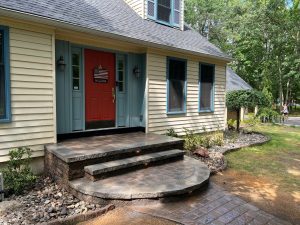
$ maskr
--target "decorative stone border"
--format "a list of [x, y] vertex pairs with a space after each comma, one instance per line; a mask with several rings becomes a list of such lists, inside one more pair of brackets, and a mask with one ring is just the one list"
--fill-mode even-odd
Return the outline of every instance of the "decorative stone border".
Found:
[[265, 139], [267, 140], [264, 140], [256, 142], [249, 144], [247, 144], [235, 147], [228, 149], [223, 152], [224, 155], [230, 152], [239, 150], [243, 148], [258, 146], [264, 145], [265, 144], [269, 142], [270, 140], [271, 142], [271, 137], [267, 135], [265, 135], [259, 132], [251, 132], [253, 133], [261, 135], [267, 138]]
[[51, 225], [66, 225], [77, 224], [77, 223], [86, 221], [97, 217], [105, 214], [109, 211], [115, 209], [115, 206], [111, 204], [110, 204], [98, 210], [89, 212], [84, 214], [72, 215], [74, 216], [67, 217], [63, 219], [58, 219], [44, 223], [39, 223], [40, 225], [44, 224]]

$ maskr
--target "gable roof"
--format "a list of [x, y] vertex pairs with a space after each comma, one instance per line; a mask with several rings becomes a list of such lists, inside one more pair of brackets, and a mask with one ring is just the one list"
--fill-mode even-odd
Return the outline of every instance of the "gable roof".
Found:
[[227, 65], [226, 74], [226, 92], [230, 91], [239, 90], [249, 90], [253, 88], [245, 81], [239, 76], [229, 67]]
[[176, 50], [185, 50], [195, 54], [202, 54], [227, 61], [231, 61], [229, 57], [197, 32], [185, 25], [184, 31], [174, 28], [162, 25], [142, 18], [122, 0], [37, 0], [0, 0], [0, 10], [7, 12], [15, 12], [38, 17], [49, 20], [78, 27], [87, 28], [92, 31], [98, 31], [124, 37], [133, 41], [138, 40], [150, 44], [154, 44], [158, 46], [166, 46]]

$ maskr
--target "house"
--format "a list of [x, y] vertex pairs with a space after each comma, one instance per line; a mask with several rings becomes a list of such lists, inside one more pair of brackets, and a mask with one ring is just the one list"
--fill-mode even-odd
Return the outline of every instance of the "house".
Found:
[[[229, 67], [227, 67], [226, 74], [226, 92], [234, 91], [239, 90], [251, 90], [252, 88], [250, 85], [239, 76]], [[231, 119], [236, 120], [237, 116], [235, 111], [228, 111], [227, 109], [227, 119]], [[243, 121], [245, 116], [245, 109], [243, 108], [241, 108], [240, 116], [240, 120]]]
[[163, 134], [171, 128], [183, 135], [183, 128], [193, 129], [197, 132], [225, 129], [225, 107], [226, 65], [231, 59], [194, 30], [184, 24], [184, 0], [159, 1], [155, 0], [75, 0], [71, 1], [61, 0], [12, 0], [6, 1], [0, 0], [0, 162], [8, 161], [8, 153], [10, 149], [22, 146], [29, 146], [33, 151], [33, 155], [41, 169], [45, 145], [58, 142], [60, 138], [75, 135], [79, 136], [91, 131], [133, 129], [152, 133]]

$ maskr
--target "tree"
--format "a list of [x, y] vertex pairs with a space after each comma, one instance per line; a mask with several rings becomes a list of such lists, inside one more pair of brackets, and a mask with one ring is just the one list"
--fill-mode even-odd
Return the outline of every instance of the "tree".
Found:
[[231, 65], [236, 72], [254, 88], [261, 91], [263, 90], [269, 92], [274, 102], [278, 100], [281, 106], [285, 102], [290, 102], [293, 100], [299, 100], [300, 84], [300, 0], [228, 0], [224, 1], [208, 0], [185, 0], [185, 8], [186, 22], [210, 41], [219, 47], [233, 58]]
[[271, 105], [271, 103], [268, 99], [268, 97], [261, 92], [253, 90], [238, 90], [236, 91], [232, 91], [227, 93], [226, 96], [226, 105], [229, 110], [236, 111], [237, 119], [236, 118], [237, 124], [237, 131], [241, 130], [240, 129], [240, 110], [242, 107], [249, 108], [257, 106], [261, 106], [265, 107]]

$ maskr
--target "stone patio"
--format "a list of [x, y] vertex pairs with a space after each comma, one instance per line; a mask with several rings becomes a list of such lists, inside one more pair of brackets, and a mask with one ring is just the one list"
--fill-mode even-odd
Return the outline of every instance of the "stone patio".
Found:
[[[157, 201], [153, 201], [145, 203], [143, 202], [132, 205], [127, 207], [129, 212], [131, 210], [149, 215], [166, 219], [185, 225], [202, 225], [206, 224], [213, 225], [241, 225], [245, 224], [252, 225], [292, 225], [288, 222], [280, 219], [256, 207], [250, 203], [245, 201], [238, 197], [231, 194], [223, 189], [219, 186], [211, 182], [209, 186], [206, 190], [203, 190], [184, 197], [174, 197]], [[102, 224], [100, 219], [98, 225]]]
[[147, 134], [140, 132], [132, 133], [90, 137], [80, 138], [63, 141], [59, 143], [46, 146], [45, 155], [45, 166], [48, 173], [57, 180], [72, 189], [75, 194], [89, 196], [104, 199], [116, 199], [120, 200], [124, 199], [157, 198], [192, 192], [207, 183], [209, 178], [210, 173], [206, 165], [197, 160], [184, 156], [183, 145], [183, 140], [176, 138], [155, 134]]

